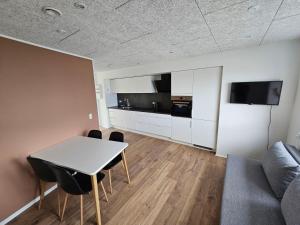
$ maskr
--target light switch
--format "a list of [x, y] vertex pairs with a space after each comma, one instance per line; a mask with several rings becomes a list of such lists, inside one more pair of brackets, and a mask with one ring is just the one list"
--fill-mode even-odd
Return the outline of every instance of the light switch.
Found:
[[93, 114], [91, 113], [90, 112], [88, 116], [91, 121], [93, 118]]

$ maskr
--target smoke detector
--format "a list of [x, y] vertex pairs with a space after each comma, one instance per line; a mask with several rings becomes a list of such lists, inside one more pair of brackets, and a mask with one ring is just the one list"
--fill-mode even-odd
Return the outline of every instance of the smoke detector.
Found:
[[42, 12], [46, 14], [47, 15], [54, 17], [57, 17], [62, 15], [62, 12], [61, 11], [57, 9], [52, 7], [51, 7], [46, 6], [42, 7]]
[[85, 9], [86, 7], [86, 5], [84, 3], [80, 2], [75, 2], [74, 5], [75, 8], [80, 9]]

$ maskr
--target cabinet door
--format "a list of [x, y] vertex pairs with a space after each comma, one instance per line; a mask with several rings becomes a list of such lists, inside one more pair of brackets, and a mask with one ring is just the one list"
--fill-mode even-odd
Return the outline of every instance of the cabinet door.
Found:
[[154, 83], [153, 85], [154, 76], [139, 76], [141, 77], [122, 78], [116, 79], [112, 79], [111, 82], [111, 91], [114, 93], [155, 93]]
[[219, 110], [220, 99], [221, 77], [221, 67], [214, 67], [216, 68], [211, 68], [199, 69], [194, 71], [193, 97], [192, 117], [196, 119], [201, 119], [206, 120], [217, 121]]
[[184, 71], [172, 72], [171, 77], [171, 92], [172, 96], [192, 96], [193, 82], [193, 70], [187, 70], [189, 71]]
[[131, 79], [131, 87], [129, 91], [129, 93], [155, 93], [156, 91], [154, 87], [153, 81], [154, 77], [155, 76], [142, 76], [140, 77], [128, 78]]
[[213, 121], [209, 121], [193, 119], [192, 122], [192, 144], [193, 144], [210, 148], [215, 149], [216, 145], [217, 125], [217, 123]]
[[190, 118], [172, 117], [172, 139], [188, 143], [191, 143], [191, 120]]
[[109, 112], [110, 122], [113, 127], [117, 127], [126, 128], [126, 123], [124, 119], [124, 115], [122, 111], [120, 110], [110, 109]]
[[136, 112], [126, 111], [127, 115], [126, 116], [126, 128], [128, 129], [135, 130], [136, 128]]

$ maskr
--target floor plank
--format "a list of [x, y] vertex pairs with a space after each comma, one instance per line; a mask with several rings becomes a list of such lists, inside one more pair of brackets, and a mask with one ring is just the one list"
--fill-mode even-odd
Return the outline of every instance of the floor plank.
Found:
[[[215, 225], [219, 224], [220, 205], [221, 201], [225, 168], [225, 159], [217, 157], [212, 153], [207, 151], [163, 140], [129, 132], [122, 131], [125, 135], [125, 141], [129, 143], [126, 153], [130, 176], [132, 183], [128, 185], [125, 171], [121, 164], [112, 169], [112, 176], [113, 194], [108, 194], [109, 202], [105, 203], [103, 191], [99, 188], [102, 220], [103, 224], [108, 225], [158, 225], [162, 224], [171, 225]], [[64, 219], [61, 223], [56, 215], [57, 207], [56, 191], [55, 191], [45, 198], [43, 208], [39, 211], [36, 205], [29, 209], [10, 223], [12, 225], [57, 225], [80, 224], [80, 204], [78, 196], [70, 196], [65, 213]], [[93, 197], [91, 194], [84, 196], [84, 224], [95, 224], [95, 215]], [[103, 138], [108, 138], [110, 133], [113, 129], [103, 130]], [[106, 174], [104, 185], [109, 191], [108, 174]]]

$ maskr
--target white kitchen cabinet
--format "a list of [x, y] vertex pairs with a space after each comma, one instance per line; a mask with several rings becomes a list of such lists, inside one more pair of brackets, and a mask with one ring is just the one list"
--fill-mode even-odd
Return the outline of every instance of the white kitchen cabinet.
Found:
[[109, 116], [111, 125], [115, 127], [125, 128], [127, 127], [126, 120], [126, 113], [124, 113], [117, 109], [109, 109]]
[[206, 147], [214, 149], [216, 148], [216, 144], [218, 124], [219, 111], [220, 99], [222, 68], [220, 67], [213, 68], [198, 69], [194, 71], [193, 98], [192, 117], [192, 144]]
[[138, 77], [125, 78], [113, 79], [111, 81], [111, 91], [114, 93], [155, 93], [156, 91], [155, 86], [154, 88], [153, 80], [156, 79], [156, 76], [140, 76]]
[[136, 123], [135, 112], [131, 111], [123, 111], [125, 112], [126, 126], [127, 129], [135, 130], [136, 128]]
[[152, 113], [142, 112], [129, 111], [117, 109], [109, 109], [109, 114], [111, 125], [114, 127], [118, 127], [126, 129], [139, 131], [142, 132], [149, 133], [166, 137], [171, 137], [171, 116], [169, 115]]
[[217, 125], [215, 121], [208, 121], [204, 120], [192, 119], [192, 144], [210, 148], [215, 149], [216, 147], [217, 127]]
[[171, 75], [171, 95], [174, 96], [192, 96], [193, 84], [193, 76], [194, 78], [193, 70], [188, 70], [186, 71], [182, 71], [172, 72]]
[[192, 122], [190, 118], [176, 117], [173, 116], [172, 119], [172, 139], [183, 142], [190, 143], [192, 142], [192, 131], [191, 126], [192, 128]]
[[221, 82], [221, 67], [214, 67], [216, 68], [211, 68], [199, 69], [194, 71], [193, 97], [192, 117], [198, 119], [217, 121], [218, 116], [219, 112], [220, 94]]
[[166, 137], [171, 137], [171, 116], [169, 115], [150, 113], [136, 112], [136, 118], [137, 122], [136, 125], [136, 129], [137, 131], [149, 133]]

